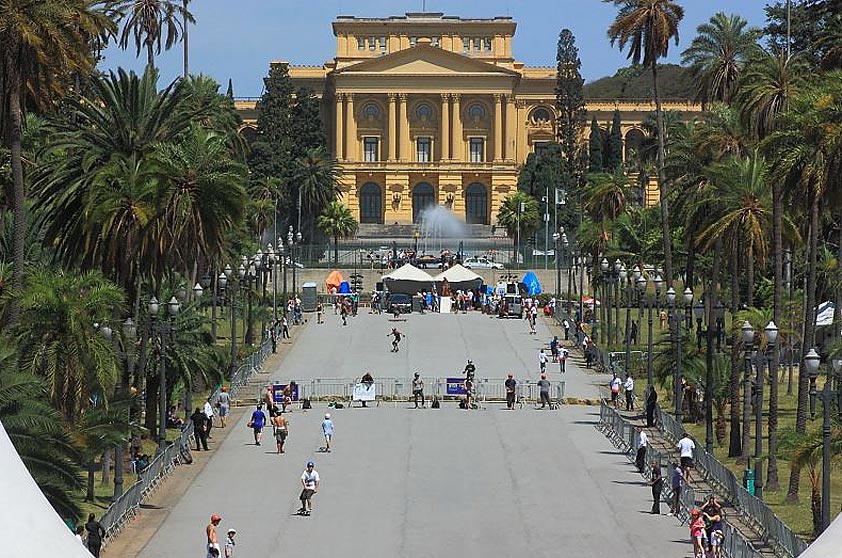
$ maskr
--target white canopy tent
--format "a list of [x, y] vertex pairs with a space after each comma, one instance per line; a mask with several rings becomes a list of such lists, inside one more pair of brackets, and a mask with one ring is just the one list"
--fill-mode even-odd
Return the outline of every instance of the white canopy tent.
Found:
[[[445, 279], [450, 285], [451, 291], [460, 290], [475, 289], [479, 287], [483, 280], [481, 276], [459, 264], [457, 264], [437, 275], [433, 280], [440, 285]], [[439, 292], [442, 290], [439, 287]]]
[[389, 291], [394, 293], [413, 294], [421, 290], [430, 290], [433, 280], [430, 275], [410, 264], [406, 264], [401, 267], [382, 277], [382, 280]]
[[842, 556], [842, 513], [833, 520], [828, 527], [804, 552], [800, 554], [798, 558], [825, 558], [838, 557]]
[[0, 507], [0, 524], [7, 535], [3, 542], [3, 555], [11, 557], [42, 558], [91, 558], [91, 554], [80, 543], [51, 506], [29, 473], [14, 447], [4, 427], [0, 424], [0, 491], [6, 504]]

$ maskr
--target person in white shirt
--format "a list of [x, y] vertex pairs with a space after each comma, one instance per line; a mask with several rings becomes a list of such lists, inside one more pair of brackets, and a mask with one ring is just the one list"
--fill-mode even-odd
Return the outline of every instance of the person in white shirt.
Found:
[[566, 360], [569, 354], [569, 352], [566, 348], [562, 347], [559, 352], [558, 359], [561, 373], [565, 373], [566, 369]]
[[299, 498], [301, 502], [301, 507], [298, 511], [299, 514], [309, 516], [312, 511], [312, 496], [318, 491], [320, 480], [319, 474], [314, 468], [314, 462], [309, 461], [304, 472], [301, 475], [300, 481], [303, 488]]
[[638, 426], [637, 429], [638, 433], [637, 448], [635, 463], [639, 472], [643, 473], [646, 461], [645, 461], [648, 444], [648, 438], [642, 427]]
[[206, 424], [206, 428], [207, 438], [210, 439], [211, 437], [210, 433], [213, 425], [214, 411], [213, 407], [211, 403], [211, 396], [206, 401], [204, 405], [203, 412], [207, 419]]
[[546, 367], [548, 360], [547, 356], [544, 350], [545, 349], [541, 349], [539, 353], [539, 359], [540, 373], [543, 374], [546, 372]]
[[683, 437], [678, 442], [676, 446], [679, 450], [680, 454], [680, 463], [685, 482], [690, 483], [690, 470], [694, 467], [693, 458], [693, 452], [695, 448], [695, 444], [687, 432], [684, 432]]
[[234, 554], [235, 541], [234, 539], [237, 532], [235, 529], [232, 528], [227, 530], [227, 536], [224, 545], [224, 558], [233, 558]]
[[629, 372], [624, 383], [626, 404], [625, 405], [626, 411], [634, 411], [634, 380]]
[[618, 406], [618, 396], [622, 382], [614, 371], [612, 378], [610, 382], [611, 400], [615, 408], [619, 407]]

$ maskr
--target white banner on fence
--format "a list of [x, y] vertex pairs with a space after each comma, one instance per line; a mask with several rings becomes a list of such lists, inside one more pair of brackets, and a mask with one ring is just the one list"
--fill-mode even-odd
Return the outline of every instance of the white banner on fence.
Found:
[[373, 384], [356, 383], [354, 387], [353, 394], [353, 401], [375, 401], [376, 395], [376, 386]]

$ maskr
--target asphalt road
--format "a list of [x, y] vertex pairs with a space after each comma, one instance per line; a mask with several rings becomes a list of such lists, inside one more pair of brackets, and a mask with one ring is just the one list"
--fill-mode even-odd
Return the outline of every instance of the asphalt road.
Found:
[[[317, 558], [337, 556], [404, 557], [453, 556], [467, 557], [528, 556], [685, 557], [691, 555], [687, 529], [671, 517], [650, 515], [650, 492], [625, 458], [593, 427], [598, 419], [597, 407], [566, 406], [557, 411], [487, 409], [467, 412], [449, 404], [438, 410], [415, 410], [404, 405], [332, 410], [336, 428], [333, 453], [320, 453], [323, 406], [290, 415], [290, 435], [286, 454], [276, 455], [269, 436], [260, 447], [254, 446], [245, 416], [234, 429], [140, 555], [146, 558], [181, 558], [204, 555], [204, 528], [211, 513], [222, 514], [221, 533], [232, 527], [238, 529], [236, 557], [263, 557], [293, 554]], [[334, 376], [353, 376], [366, 366], [407, 376], [414, 368], [460, 370], [467, 353], [476, 361], [479, 373], [512, 369], [537, 378], [537, 341], [520, 321], [505, 322], [480, 316], [413, 316], [398, 326], [409, 334], [400, 353], [392, 355], [386, 335], [391, 324], [382, 316], [359, 315], [348, 327], [338, 326], [331, 312], [326, 325], [309, 324], [275, 376], [315, 377], [330, 369]], [[323, 480], [310, 517], [297, 516], [300, 473], [308, 459], [313, 459]]]

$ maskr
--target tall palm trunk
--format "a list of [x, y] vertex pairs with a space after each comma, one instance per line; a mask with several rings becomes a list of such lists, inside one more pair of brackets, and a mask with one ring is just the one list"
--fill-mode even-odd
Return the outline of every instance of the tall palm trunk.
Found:
[[657, 159], [662, 231], [663, 237], [665, 282], [667, 288], [672, 284], [673, 278], [672, 255], [671, 250], [670, 217], [668, 197], [668, 190], [665, 172], [665, 138], [666, 132], [661, 102], [658, 90], [657, 73], [657, 62], [652, 62], [653, 95], [656, 111], [656, 122], [658, 130], [658, 142]]
[[[804, 310], [802, 357], [801, 365], [799, 369], [797, 403], [795, 430], [796, 434], [803, 436], [806, 431], [807, 416], [810, 382], [804, 364], [804, 356], [815, 344], [816, 297], [817, 285], [816, 277], [819, 228], [819, 194], [814, 192], [811, 196], [807, 262], [806, 295]], [[792, 462], [786, 501], [791, 502], [797, 502], [799, 497], [800, 469], [796, 461]]]
[[[740, 345], [732, 339], [731, 348], [731, 361], [729, 383], [730, 417], [729, 457], [740, 457], [742, 453], [742, 445], [740, 423], [740, 366], [739, 351]], [[740, 243], [739, 239], [735, 241], [731, 257], [732, 270], [731, 283], [731, 307], [732, 319], [736, 314], [739, 308], [739, 265]]]
[[[718, 288], [720, 279], [723, 244], [721, 237], [716, 240], [714, 251], [714, 257], [712, 271], [709, 281], [706, 295], [707, 309], [706, 347], [705, 362], [706, 370], [705, 397], [706, 449], [709, 453], [713, 454], [713, 434], [712, 429], [713, 421], [711, 376], [713, 372], [713, 362], [715, 330], [713, 326], [716, 322], [716, 309], [719, 296]], [[720, 444], [724, 439], [724, 430], [721, 437], [718, 432], [716, 438]], [[717, 424], [722, 414], [718, 412]]]
[[[6, 54], [6, 66], [9, 73], [9, 128], [8, 133], [10, 150], [13, 187], [13, 255], [14, 259], [13, 278], [13, 289], [18, 292], [23, 288], [25, 240], [26, 231], [24, 181], [22, 165], [22, 115], [20, 94], [22, 86], [20, 74], [17, 68], [17, 61], [13, 59], [14, 45], [10, 45]], [[19, 312], [19, 306], [17, 302], [17, 297], [12, 297], [9, 313], [9, 322], [16, 322]]]
[[148, 40], [146, 45], [147, 49], [147, 65], [154, 68], [155, 57], [154, 50], [154, 46], [152, 41]]
[[338, 267], [338, 242], [339, 236], [336, 234], [334, 234], [334, 266]]
[[189, 46], [188, 33], [189, 23], [187, 19], [188, 0], [182, 0], [183, 36], [182, 34], [183, 46], [183, 76], [186, 80], [189, 74]]
[[692, 233], [687, 241], [687, 257], [685, 269], [685, 286], [692, 288], [694, 287], [695, 279], [695, 269], [696, 249]]
[[[773, 274], [773, 322], [780, 327], [782, 314], [783, 280], [783, 251], [782, 228], [783, 203], [780, 183], [773, 180], [772, 188], [773, 204]], [[775, 491], [779, 490], [778, 466], [776, 457], [777, 445], [778, 412], [779, 368], [779, 356], [780, 352], [778, 344], [773, 350], [771, 356], [771, 370], [776, 371], [770, 375], [769, 411], [768, 422], [768, 468], [766, 484], [767, 490]]]
[[750, 246], [747, 251], [746, 266], [747, 290], [747, 298], [746, 303], [748, 307], [754, 307], [754, 292], [755, 270], [755, 265], [753, 248]]

